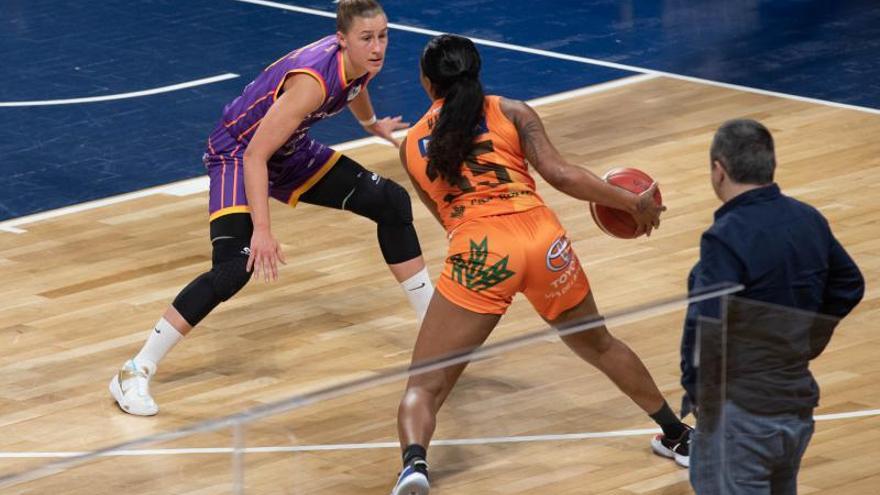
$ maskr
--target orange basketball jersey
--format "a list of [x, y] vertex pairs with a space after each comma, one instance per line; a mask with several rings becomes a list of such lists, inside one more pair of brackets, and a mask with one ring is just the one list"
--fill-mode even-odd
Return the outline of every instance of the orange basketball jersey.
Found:
[[409, 130], [405, 149], [408, 172], [436, 204], [444, 226], [448, 232], [464, 222], [474, 218], [525, 211], [543, 205], [543, 201], [536, 192], [535, 182], [528, 172], [515, 125], [501, 112], [499, 96], [485, 96], [484, 115], [475, 131], [474, 148], [462, 165], [462, 180], [454, 187], [441, 178], [438, 172], [429, 168], [427, 162], [427, 148], [430, 143], [432, 129], [439, 116], [444, 100], [437, 100], [415, 126]]

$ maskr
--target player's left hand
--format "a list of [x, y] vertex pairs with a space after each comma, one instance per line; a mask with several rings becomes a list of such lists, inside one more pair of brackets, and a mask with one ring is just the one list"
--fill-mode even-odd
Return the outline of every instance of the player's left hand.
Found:
[[399, 141], [394, 138], [392, 134], [395, 131], [408, 128], [410, 124], [402, 121], [402, 116], [398, 116], [394, 117], [386, 117], [378, 120], [373, 124], [366, 128], [369, 132], [376, 136], [386, 140], [396, 147], [400, 145]]
[[637, 236], [645, 234], [649, 237], [653, 229], [659, 228], [660, 224], [660, 216], [667, 208], [666, 206], [657, 204], [653, 196], [660, 185], [655, 181], [648, 189], [639, 194], [637, 210], [633, 217], [637, 225]]

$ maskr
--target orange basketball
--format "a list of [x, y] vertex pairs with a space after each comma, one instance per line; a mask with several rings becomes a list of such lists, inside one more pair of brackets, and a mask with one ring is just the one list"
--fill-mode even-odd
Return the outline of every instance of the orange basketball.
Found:
[[[637, 224], [632, 216], [626, 211], [592, 203], [590, 203], [591, 214], [598, 227], [607, 234], [618, 238], [631, 239], [636, 237]], [[611, 184], [638, 194], [648, 189], [655, 182], [649, 175], [642, 171], [634, 168], [618, 168], [608, 171], [602, 179]], [[653, 198], [658, 205], [662, 205], [662, 198], [658, 187]]]

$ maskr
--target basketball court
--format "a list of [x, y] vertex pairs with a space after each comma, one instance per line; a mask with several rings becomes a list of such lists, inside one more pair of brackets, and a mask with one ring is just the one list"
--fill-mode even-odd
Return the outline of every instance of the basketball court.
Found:
[[[381, 258], [372, 223], [357, 216], [303, 204], [292, 210], [272, 201], [273, 229], [289, 261], [274, 284], [253, 281], [237, 296], [219, 307], [164, 361], [151, 389], [162, 411], [151, 419], [122, 414], [105, 387], [120, 364], [138, 350], [148, 330], [180, 288], [211, 264], [207, 224], [207, 183], [199, 156], [223, 105], [277, 56], [334, 31], [331, 1], [275, 2], [256, 0], [150, 1], [138, 7], [112, 1], [87, 14], [58, 1], [11, 1], [3, 49], [11, 81], [0, 90], [0, 114], [11, 124], [0, 142], [9, 179], [0, 184], [0, 343], [0, 486], [5, 494], [389, 493], [399, 468], [395, 415], [418, 326], [415, 317]], [[567, 228], [611, 331], [638, 352], [675, 410], [681, 397], [679, 351], [688, 272], [698, 257], [699, 239], [719, 204], [709, 183], [708, 148], [719, 123], [736, 116], [758, 119], [774, 133], [781, 190], [818, 208], [860, 267], [868, 284], [864, 300], [838, 328], [827, 350], [811, 366], [822, 392], [816, 428], [799, 477], [800, 494], [873, 494], [880, 485], [880, 379], [877, 281], [880, 277], [880, 90], [872, 47], [880, 46], [880, 9], [868, 2], [843, 2], [827, 11], [799, 2], [709, 2], [697, 9], [673, 2], [556, 2], [540, 12], [525, 2], [508, 2], [502, 12], [490, 2], [431, 3], [383, 1], [392, 26], [387, 65], [369, 88], [379, 116], [400, 114], [413, 123], [429, 105], [417, 81], [419, 53], [430, 36], [446, 31], [471, 36], [482, 53], [485, 91], [531, 101], [563, 156], [599, 174], [620, 165], [644, 169], [659, 181], [667, 211], [652, 237], [625, 241], [604, 235], [592, 222], [587, 206], [539, 182], [538, 191]], [[602, 374], [580, 361], [547, 329], [525, 300], [518, 298], [490, 339], [489, 351], [470, 365], [442, 411], [431, 452], [433, 493], [689, 494], [687, 471], [649, 451], [655, 425]], [[350, 115], [342, 114], [317, 128], [319, 138], [412, 192], [415, 222], [432, 278], [441, 272], [446, 235], [416, 197], [393, 148], [365, 135]], [[724, 27], [710, 34], [703, 30], [714, 20]]]

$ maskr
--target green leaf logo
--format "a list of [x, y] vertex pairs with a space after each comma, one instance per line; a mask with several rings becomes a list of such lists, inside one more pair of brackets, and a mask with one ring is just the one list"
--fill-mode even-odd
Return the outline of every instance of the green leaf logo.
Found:
[[488, 240], [486, 236], [479, 244], [471, 240], [470, 247], [469, 259], [464, 259], [460, 253], [449, 258], [453, 265], [452, 279], [470, 290], [479, 291], [490, 288], [513, 276], [515, 273], [507, 268], [509, 254], [494, 264], [488, 267], [486, 265], [488, 254]]

